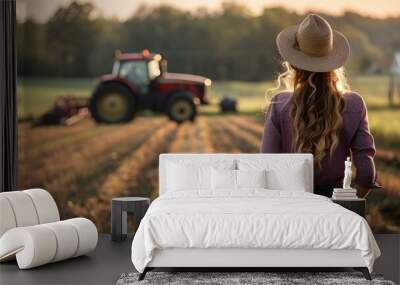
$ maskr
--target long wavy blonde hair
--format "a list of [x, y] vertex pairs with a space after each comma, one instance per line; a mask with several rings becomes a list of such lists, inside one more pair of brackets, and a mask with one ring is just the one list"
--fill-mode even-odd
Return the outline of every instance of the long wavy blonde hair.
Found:
[[292, 92], [292, 105], [289, 114], [294, 126], [294, 138], [292, 147], [294, 152], [312, 153], [316, 164], [319, 165], [328, 152], [331, 157], [339, 142], [339, 136], [343, 125], [342, 114], [344, 103], [342, 94], [349, 90], [343, 68], [338, 69], [328, 72], [311, 72], [299, 69], [290, 65], [289, 63], [285, 62], [283, 64], [285, 71], [279, 75], [277, 80], [279, 89], [283, 85], [288, 90]]

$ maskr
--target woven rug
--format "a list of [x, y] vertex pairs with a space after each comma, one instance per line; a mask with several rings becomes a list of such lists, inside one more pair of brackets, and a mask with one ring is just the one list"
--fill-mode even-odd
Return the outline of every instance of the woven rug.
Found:
[[361, 273], [357, 272], [148, 272], [144, 280], [138, 281], [139, 273], [132, 273], [122, 274], [116, 284], [119, 285], [129, 285], [138, 284], [142, 285], [149, 284], [165, 285], [163, 284], [180, 285], [192, 284], [235, 285], [257, 284], [278, 285], [316, 284], [333, 285], [359, 285], [357, 284], [396, 285], [392, 281], [384, 280], [382, 276], [378, 275], [372, 275], [373, 281], [366, 280]]

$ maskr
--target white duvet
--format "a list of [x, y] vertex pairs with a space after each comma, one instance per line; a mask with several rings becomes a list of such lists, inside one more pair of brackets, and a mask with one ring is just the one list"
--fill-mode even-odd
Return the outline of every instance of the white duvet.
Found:
[[217, 198], [214, 194], [201, 193], [189, 191], [168, 193], [154, 200], [145, 216], [142, 220], [134, 238], [132, 246], [132, 261], [136, 269], [141, 273], [152, 258], [155, 249], [176, 248], [256, 248], [347, 249], [359, 249], [367, 267], [372, 271], [374, 260], [381, 254], [366, 220], [354, 213], [332, 202], [328, 198], [310, 193], [295, 191], [283, 191], [259, 189], [249, 189], [248, 191], [220, 192]]

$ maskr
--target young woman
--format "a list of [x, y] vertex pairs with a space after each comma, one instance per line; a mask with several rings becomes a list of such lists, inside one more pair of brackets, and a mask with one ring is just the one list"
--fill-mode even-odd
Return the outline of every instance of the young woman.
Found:
[[279, 93], [274, 96], [267, 112], [261, 148], [261, 152], [268, 153], [313, 153], [315, 165], [314, 176], [314, 193], [330, 197], [334, 187], [342, 187], [344, 172], [344, 162], [347, 156], [351, 156], [356, 169], [356, 176], [355, 183], [358, 190], [358, 196], [365, 196], [369, 189], [375, 187], [376, 174], [373, 159], [375, 152], [374, 140], [369, 130], [366, 106], [361, 96], [349, 90], [344, 75], [342, 67], [348, 58], [350, 49], [347, 39], [340, 33], [332, 29], [329, 23], [322, 17], [311, 13], [298, 25], [284, 29], [277, 37], [277, 44], [279, 52], [285, 61], [286, 71], [278, 77], [278, 84], [284, 83], [288, 91]]

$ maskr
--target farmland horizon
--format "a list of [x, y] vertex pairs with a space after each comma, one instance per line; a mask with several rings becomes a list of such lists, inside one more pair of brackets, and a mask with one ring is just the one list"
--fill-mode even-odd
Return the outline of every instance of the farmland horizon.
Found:
[[[19, 77], [17, 86], [18, 88], [18, 98], [19, 108], [24, 111], [19, 113], [19, 118], [30, 117], [36, 117], [51, 107], [55, 99], [60, 96], [67, 96], [72, 95], [78, 97], [89, 98], [98, 78], [96, 77], [77, 78], [54, 77]], [[247, 114], [258, 113], [267, 107], [268, 100], [279, 90], [275, 90], [277, 85], [276, 80], [253, 81], [227, 80], [216, 80], [212, 82], [209, 94], [214, 103], [223, 97], [233, 97], [239, 100], [242, 105], [238, 111]], [[349, 76], [351, 90], [361, 94], [367, 101], [370, 108], [381, 108], [387, 104], [387, 91], [389, 83], [389, 75], [385, 74], [377, 75], [365, 74], [361, 75]], [[216, 112], [216, 109], [211, 106], [204, 108], [207, 114]], [[395, 98], [395, 103], [400, 104], [400, 98]], [[373, 85], [373, 89], [369, 88]]]

